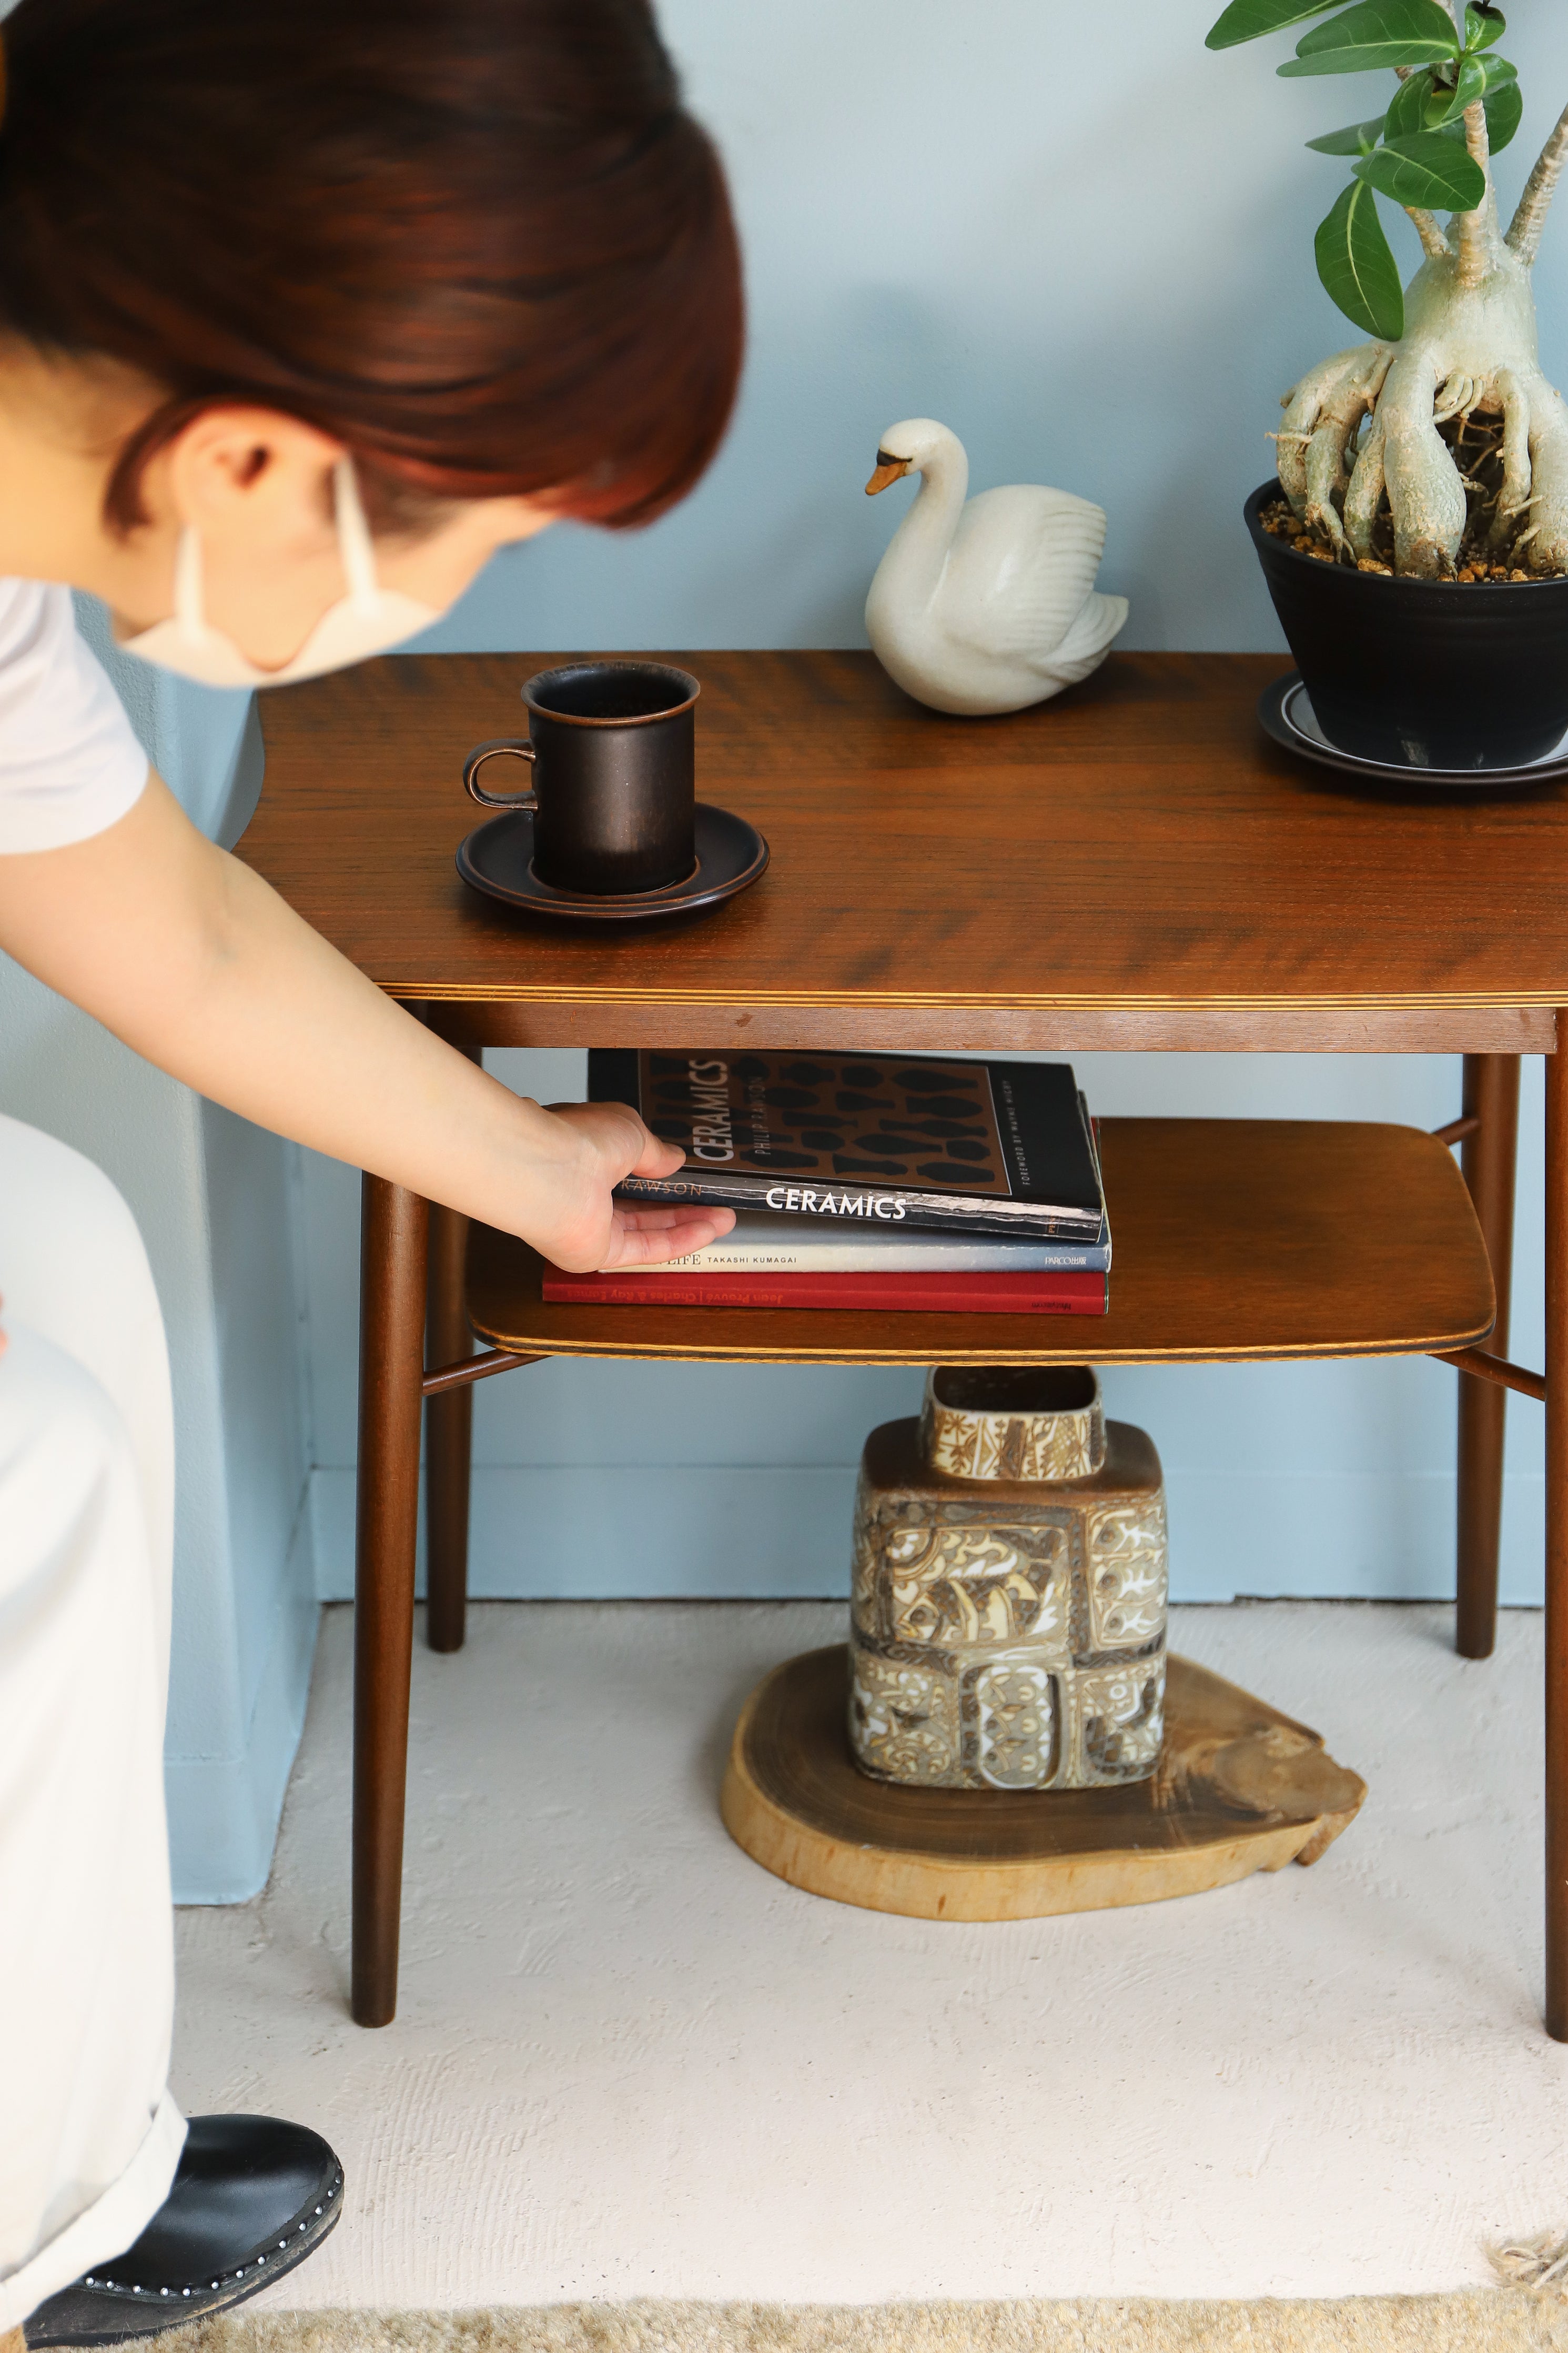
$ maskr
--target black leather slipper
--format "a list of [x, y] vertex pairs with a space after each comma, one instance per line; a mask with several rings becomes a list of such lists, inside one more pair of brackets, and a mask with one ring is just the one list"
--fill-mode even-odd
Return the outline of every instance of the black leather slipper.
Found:
[[105, 2346], [158, 2333], [237, 2305], [295, 2267], [319, 2245], [337, 2221], [342, 2204], [342, 2168], [326, 2141], [308, 2128], [284, 2120], [240, 2114], [192, 2117], [170, 2195], [132, 2246], [46, 2301], [24, 2325], [27, 2348]]

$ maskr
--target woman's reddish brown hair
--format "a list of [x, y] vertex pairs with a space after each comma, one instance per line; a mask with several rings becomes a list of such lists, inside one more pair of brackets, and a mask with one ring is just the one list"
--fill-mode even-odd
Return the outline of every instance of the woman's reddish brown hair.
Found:
[[710, 139], [688, 113], [645, 0], [26, 0], [4, 26], [7, 88], [0, 145], [0, 329], [55, 354], [112, 356], [161, 386], [164, 396], [118, 457], [107, 512], [121, 529], [142, 520], [138, 482], [147, 459], [202, 408], [233, 400], [281, 409], [342, 440], [360, 463], [373, 521], [415, 526], [419, 510], [438, 501], [516, 493], [545, 497], [575, 517], [618, 527], [647, 522], [685, 494], [714, 453], [732, 405], [743, 343], [740, 258], [721, 168]]

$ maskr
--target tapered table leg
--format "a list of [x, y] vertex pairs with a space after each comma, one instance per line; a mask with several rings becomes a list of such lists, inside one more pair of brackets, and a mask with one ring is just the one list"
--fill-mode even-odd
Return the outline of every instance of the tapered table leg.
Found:
[[[429, 1648], [441, 1653], [459, 1651], [465, 1640], [473, 1399], [471, 1386], [431, 1397], [426, 1403], [426, 1455], [427, 1599], [426, 1628]], [[431, 1366], [449, 1364], [471, 1353], [471, 1334], [467, 1314], [465, 1274], [468, 1219], [455, 1211], [433, 1204], [430, 1215], [426, 1357]]]
[[[427, 1600], [426, 1632], [428, 1646], [437, 1652], [456, 1652], [465, 1642], [473, 1407], [471, 1388], [467, 1387], [427, 1399], [425, 1430]], [[472, 1337], [466, 1309], [466, 1250], [468, 1221], [456, 1211], [431, 1205], [426, 1362], [431, 1366], [449, 1364], [472, 1352]], [[427, 1007], [424, 1015], [429, 1025], [457, 1050], [482, 1069], [482, 1048], [452, 1032], [461, 1025], [450, 1008]]]
[[[1457, 1649], [1466, 1658], [1486, 1659], [1494, 1649], [1503, 1487], [1506, 1388], [1463, 1374], [1458, 1382], [1458, 1590]], [[1508, 1354], [1512, 1260], [1520, 1068], [1516, 1055], [1483, 1054], [1464, 1057], [1463, 1111], [1481, 1123], [1462, 1145], [1462, 1167], [1490, 1258], [1498, 1303], [1497, 1323], [1488, 1348], [1501, 1356]]]
[[361, 1325], [362, 1330], [356, 1573], [353, 1805], [352, 2015], [362, 2026], [384, 2025], [395, 2015], [417, 1516], [428, 1205], [416, 1195], [369, 1176], [363, 1180]]
[[1546, 1820], [1546, 2026], [1552, 2038], [1568, 2042], [1568, 1012], [1558, 1010], [1558, 1051], [1546, 1058], [1546, 1347], [1547, 1404], [1545, 1636]]

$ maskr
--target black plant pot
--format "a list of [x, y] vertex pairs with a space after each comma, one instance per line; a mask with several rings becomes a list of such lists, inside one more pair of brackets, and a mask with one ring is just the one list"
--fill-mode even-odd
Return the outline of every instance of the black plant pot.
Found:
[[1419, 769], [1479, 770], [1522, 765], [1547, 755], [1568, 733], [1568, 577], [1484, 586], [1394, 578], [1321, 562], [1263, 531], [1261, 510], [1283, 494], [1277, 480], [1255, 490], [1244, 509], [1273, 602], [1323, 733], [1339, 749], [1363, 758]]

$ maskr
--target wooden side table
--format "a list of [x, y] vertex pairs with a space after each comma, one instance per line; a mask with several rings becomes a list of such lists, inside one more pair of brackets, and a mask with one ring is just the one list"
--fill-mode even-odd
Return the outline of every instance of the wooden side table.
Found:
[[[1108, 1132], [1108, 1184], [1119, 1241], [1113, 1314], [1092, 1335], [1098, 1361], [1439, 1352], [1473, 1376], [1460, 1382], [1459, 1646], [1487, 1653], [1495, 1611], [1505, 1388], [1547, 1401], [1547, 2031], [1568, 2038], [1568, 1060], [1557, 1053], [1560, 1008], [1568, 1008], [1568, 796], [1554, 786], [1519, 798], [1358, 793], [1272, 749], [1252, 715], [1275, 659], [1121, 655], [1064, 702], [984, 723], [941, 719], [907, 702], [864, 653], [700, 653], [674, 656], [700, 675], [700, 791], [760, 823], [774, 850], [764, 881], [713, 918], [617, 934], [524, 924], [468, 892], [451, 864], [472, 814], [458, 778], [471, 743], [519, 729], [521, 681], [557, 655], [396, 658], [267, 699], [268, 785], [239, 852], [345, 954], [461, 1047], [577, 1044], [1074, 1052], [1101, 1050], [1462, 1052], [1465, 1105], [1439, 1142], [1461, 1142], [1479, 1228], [1438, 1147], [1406, 1130], [1312, 1123], [1116, 1123]], [[365, 1179], [356, 1665], [353, 2015], [385, 2023], [395, 2004], [421, 1394], [429, 1394], [431, 1640], [461, 1642], [469, 1383], [549, 1352], [900, 1361], [1078, 1358], [1091, 1333], [1077, 1319], [877, 1318], [876, 1328], [827, 1315], [542, 1308], [526, 1250], [478, 1237], [473, 1305], [491, 1350], [469, 1357], [463, 1219], [374, 1177]], [[1547, 1056], [1547, 1376], [1505, 1362], [1519, 1054]], [[1202, 1205], [1222, 1166], [1237, 1177], [1226, 1219]]]

